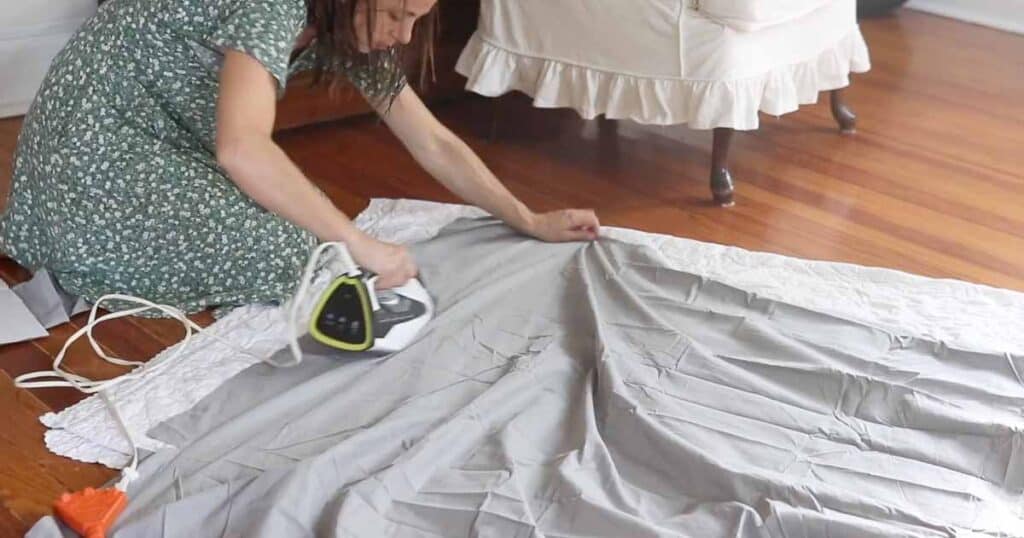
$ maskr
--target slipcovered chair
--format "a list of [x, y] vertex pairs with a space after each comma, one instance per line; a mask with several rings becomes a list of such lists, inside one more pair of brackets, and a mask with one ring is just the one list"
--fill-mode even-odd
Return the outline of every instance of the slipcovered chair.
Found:
[[715, 130], [712, 154], [711, 189], [715, 201], [724, 206], [733, 204], [734, 185], [726, 162], [733, 131], [758, 129], [760, 112], [776, 116], [795, 111], [801, 105], [815, 103], [821, 91], [831, 91], [832, 112], [843, 133], [854, 133], [856, 116], [845, 104], [841, 89], [848, 86], [850, 72], [866, 72], [870, 67], [868, 51], [856, 19], [856, 0], [594, 0], [579, 2], [558, 0], [482, 0], [478, 28], [458, 59], [457, 70], [468, 78], [467, 89], [486, 96], [498, 96], [515, 89], [532, 97], [535, 107], [570, 107], [586, 118], [627, 119], [646, 124], [685, 124], [694, 129]]

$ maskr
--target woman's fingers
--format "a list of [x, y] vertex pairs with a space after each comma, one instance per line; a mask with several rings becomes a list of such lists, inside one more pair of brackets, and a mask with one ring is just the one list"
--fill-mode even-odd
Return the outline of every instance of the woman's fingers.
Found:
[[567, 216], [569, 223], [568, 229], [572, 232], [569, 236], [572, 240], [577, 240], [596, 239], [598, 235], [600, 224], [595, 212], [591, 210], [570, 209], [566, 211]]
[[596, 232], [591, 229], [585, 229], [581, 228], [579, 229], [572, 229], [564, 231], [562, 239], [564, 241], [585, 241], [595, 239], [597, 236]]
[[408, 255], [407, 259], [403, 261], [401, 265], [397, 266], [392, 270], [378, 276], [378, 288], [384, 289], [402, 286], [418, 275], [418, 268]]
[[600, 223], [594, 211], [587, 209], [565, 209], [537, 215], [537, 219], [530, 233], [541, 240], [558, 242], [567, 241], [581, 241], [598, 239]]
[[573, 228], [583, 229], [587, 229], [595, 231], [599, 228], [600, 224], [595, 212], [593, 210], [569, 209], [571, 210], [566, 210]]
[[377, 287], [383, 289], [399, 286], [404, 284], [418, 274], [418, 269], [408, 249], [403, 246], [378, 241], [366, 236], [363, 241], [358, 241], [350, 244], [350, 250], [355, 260], [360, 266], [373, 272], [378, 275]]

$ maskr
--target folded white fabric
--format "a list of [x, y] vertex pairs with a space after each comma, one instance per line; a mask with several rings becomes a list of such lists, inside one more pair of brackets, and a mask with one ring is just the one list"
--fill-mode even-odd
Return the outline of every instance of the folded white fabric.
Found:
[[827, 4], [833, 3], [838, 0], [694, 0], [695, 7], [701, 13], [711, 18], [740, 31], [755, 31], [772, 26], [789, 22], [805, 15]]

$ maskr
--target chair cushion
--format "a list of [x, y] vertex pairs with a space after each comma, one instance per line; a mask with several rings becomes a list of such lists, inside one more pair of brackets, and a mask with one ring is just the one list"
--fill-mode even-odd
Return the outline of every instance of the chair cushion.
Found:
[[835, 0], [695, 0], [694, 4], [698, 11], [708, 17], [740, 31], [753, 31], [788, 22], [803, 16]]

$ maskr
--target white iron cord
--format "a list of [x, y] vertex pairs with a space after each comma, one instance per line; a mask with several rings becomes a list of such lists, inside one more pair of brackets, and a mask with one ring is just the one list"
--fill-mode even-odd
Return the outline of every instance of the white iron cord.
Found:
[[362, 274], [344, 244], [339, 242], [326, 242], [319, 245], [311, 254], [290, 305], [287, 328], [289, 339], [289, 347], [296, 362], [289, 364], [278, 364], [271, 362], [274, 366], [285, 367], [298, 365], [302, 359], [302, 352], [298, 342], [297, 324], [302, 304], [301, 298], [306, 295], [323, 253], [330, 248], [334, 248], [337, 256], [327, 267], [332, 274], [345, 274], [349, 276], [355, 276]]
[[[54, 359], [52, 370], [27, 373], [16, 377], [14, 381], [15, 386], [28, 389], [39, 388], [72, 387], [86, 394], [96, 394], [103, 400], [132, 449], [132, 460], [122, 471], [122, 477], [114, 486], [125, 492], [128, 484], [138, 476], [137, 470], [139, 459], [138, 447], [130, 431], [118, 410], [105, 391], [123, 382], [164, 368], [184, 353], [188, 346], [194, 333], [202, 332], [203, 328], [191, 321], [183, 311], [172, 306], [157, 304], [141, 298], [119, 294], [108, 294], [98, 299], [92, 307], [87, 324], [70, 336]], [[157, 310], [181, 322], [185, 329], [185, 336], [174, 352], [145, 362], [128, 360], [108, 355], [94, 337], [93, 328], [105, 321], [135, 315], [150, 310]], [[213, 332], [204, 332], [215, 340], [241, 353], [276, 367], [291, 367], [299, 364], [303, 359], [296, 332], [299, 309], [323, 254], [329, 248], [334, 248], [338, 258], [327, 266], [332, 270], [339, 269], [350, 275], [360, 275], [359, 270], [343, 243], [327, 242], [318, 246], [310, 257], [291, 302], [288, 319], [289, 345], [295, 362], [287, 364], [279, 363], [268, 357], [259, 357], [237, 346]], [[93, 380], [62, 369], [61, 365], [69, 348], [85, 334], [92, 348], [99, 357], [112, 364], [136, 367], [129, 372], [114, 378], [102, 380]], [[103, 303], [116, 300], [125, 303], [133, 303], [141, 306], [97, 316], [98, 311]]]

